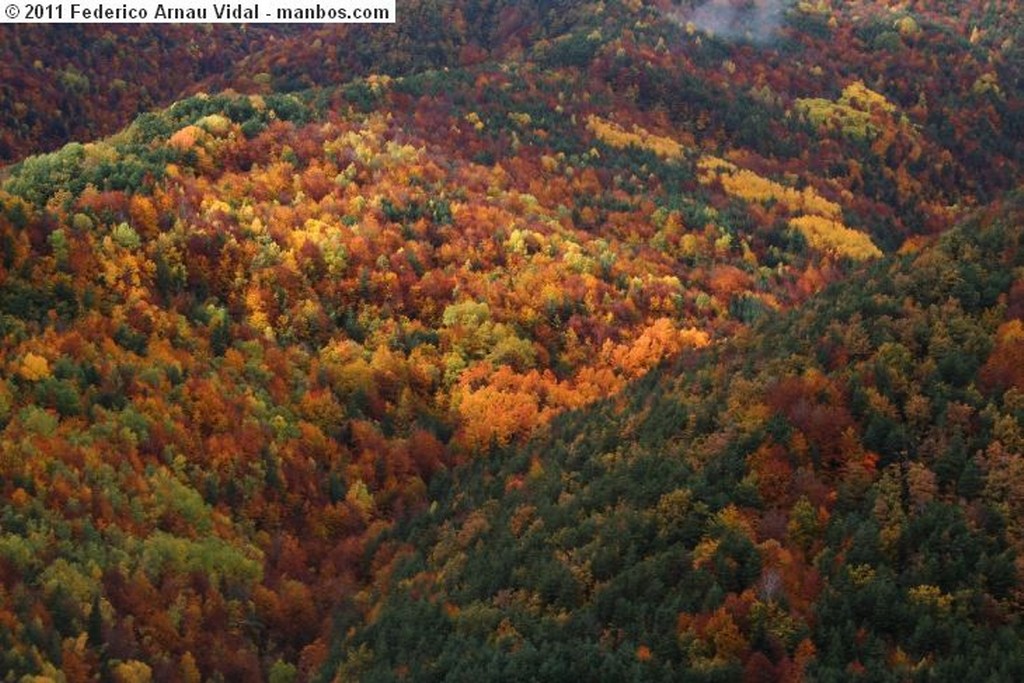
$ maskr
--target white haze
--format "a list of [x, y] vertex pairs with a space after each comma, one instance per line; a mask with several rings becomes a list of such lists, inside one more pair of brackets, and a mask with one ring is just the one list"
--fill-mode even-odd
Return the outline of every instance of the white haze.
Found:
[[783, 0], [708, 0], [695, 8], [685, 19], [704, 32], [729, 40], [746, 40], [763, 44], [773, 39], [782, 23], [787, 3]]

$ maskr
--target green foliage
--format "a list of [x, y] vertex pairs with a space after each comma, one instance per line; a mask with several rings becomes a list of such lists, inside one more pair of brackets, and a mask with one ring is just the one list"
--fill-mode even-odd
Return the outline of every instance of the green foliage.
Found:
[[216, 581], [223, 581], [229, 584], [251, 585], [262, 578], [262, 568], [257, 557], [252, 557], [253, 553], [246, 554], [216, 537], [208, 537], [195, 541], [158, 531], [146, 538], [142, 543], [140, 563], [142, 567], [154, 581], [165, 575], [185, 575], [191, 572], [198, 572]]
[[297, 679], [298, 671], [296, 666], [278, 659], [269, 670], [268, 683], [293, 683]]
[[[818, 651], [807, 672], [817, 680], [842, 680], [852, 665], [882, 679], [894, 675], [891, 653], [899, 650], [911, 662], [928, 661], [929, 670], [991, 676], [1013, 670], [1023, 635], [1018, 628], [982, 617], [979, 604], [1008, 616], [1005, 590], [1012, 580], [1010, 539], [998, 525], [983, 529], [969, 523], [957, 499], [922, 501], [908, 516], [907, 488], [915, 501], [931, 495], [897, 463], [886, 477], [862, 483], [822, 462], [801, 471], [825, 487], [838, 487], [841, 502], [828, 504], [812, 486], [790, 502], [777, 539], [825, 582], [808, 613], [784, 606], [801, 597], [782, 587], [765, 561], [774, 543], [736, 523], [736, 505], [766, 525], [776, 513], [754, 492], [744, 493], [755, 453], [776, 443], [790, 443], [799, 429], [814, 446], [811, 416], [825, 398], [812, 395], [784, 425], [758, 421], [740, 427], [730, 407], [759, 395], [769, 401], [778, 373], [814, 367], [842, 387], [869, 368], [871, 388], [910, 416], [912, 392], [976, 407], [985, 400], [967, 386], [991, 347], [966, 340], [992, 337], [993, 328], [961, 307], [1022, 262], [1019, 227], [1006, 232], [1014, 218], [994, 218], [957, 230], [918, 260], [943, 262], [947, 281], [981, 269], [939, 312], [929, 291], [911, 294], [919, 264], [890, 262], [867, 272], [861, 281], [827, 291], [803, 311], [782, 316], [766, 313], [753, 338], [633, 386], [616, 405], [598, 405], [556, 421], [548, 435], [520, 450], [503, 451], [455, 471], [448, 483], [433, 488], [438, 508], [429, 525], [410, 535], [421, 562], [394, 578], [376, 623], [349, 635], [338, 633], [338, 662], [359, 660], [368, 677], [405, 666], [438, 677], [464, 675], [480, 678], [521, 667], [548, 667], [553, 679], [635, 670], [635, 643], [645, 643], [657, 656], [643, 665], [644, 680], [692, 676], [702, 644], [683, 647], [675, 634], [680, 615], [709, 614], [757, 593], [741, 632], [758, 652], [793, 657], [805, 636]], [[948, 439], [937, 413], [924, 418], [930, 437], [892, 421], [901, 436], [873, 437], [873, 407], [857, 407], [852, 437], [896, 460], [927, 448], [930, 439]], [[847, 329], [851, 320], [871, 331], [871, 342], [859, 347], [853, 363], [818, 366], [812, 359], [830, 329]], [[963, 375], [941, 371], [942, 341], [951, 329], [965, 335], [957, 345], [973, 362]], [[446, 313], [446, 321], [480, 323], [489, 317], [481, 304], [464, 304]], [[412, 577], [434, 573], [439, 596], [428, 601], [411, 593]], [[937, 462], [940, 486], [955, 490], [961, 464], [945, 475]], [[877, 300], [884, 294], [903, 302], [899, 321]], [[622, 648], [597, 643], [599, 633], [619, 632]], [[985, 426], [968, 427], [976, 445], [993, 438]], [[523, 487], [495, 486], [525, 474]], [[986, 293], [985, 311], [999, 310], [995, 298]], [[970, 495], [967, 505], [981, 504], [977, 486]], [[1005, 653], [1007, 664], [988, 656], [994, 650]], [[596, 648], [586, 660], [568, 655]], [[724, 666], [718, 670], [727, 680], [737, 672]], [[441, 614], [438, 602], [456, 606]], [[1012, 201], [1008, 216], [1020, 215]], [[793, 402], [776, 406], [792, 412]]]
[[133, 228], [127, 223], [123, 222], [116, 225], [111, 234], [115, 243], [128, 250], [133, 250], [138, 248], [141, 244], [141, 240], [139, 236]]
[[540, 60], [546, 67], [582, 67], [588, 64], [601, 44], [599, 39], [591, 34], [577, 32], [556, 40], [546, 52], [540, 56]]
[[53, 415], [47, 411], [35, 406], [30, 406], [23, 409], [19, 415], [19, 419], [24, 428], [31, 433], [37, 434], [43, 436], [51, 436], [56, 430], [59, 423], [58, 419]]
[[60, 190], [66, 190], [74, 194], [79, 193], [85, 186], [82, 170], [82, 164], [85, 157], [84, 146], [78, 143], [70, 143], [57, 152], [49, 154], [30, 157], [16, 166], [12, 175], [0, 185], [5, 191], [22, 198], [36, 206], [43, 206], [55, 194]]

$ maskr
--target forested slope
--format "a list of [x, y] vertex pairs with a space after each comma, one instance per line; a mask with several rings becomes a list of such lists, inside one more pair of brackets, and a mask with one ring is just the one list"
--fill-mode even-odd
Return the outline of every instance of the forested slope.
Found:
[[[179, 67], [195, 94], [138, 116], [114, 135], [19, 159], [0, 175], [0, 671], [62, 680], [325, 680], [355, 678], [523, 677], [784, 679], [841, 677], [1015, 675], [1018, 528], [1015, 524], [1021, 291], [1017, 269], [1022, 151], [1021, 24], [1015, 3], [800, 3], [770, 12], [771, 31], [738, 30], [712, 35], [694, 3], [423, 2], [402, 4], [408, 17], [393, 27], [209, 35], [239, 51], [229, 65], [193, 49]], [[4, 116], [35, 88], [62, 108], [4, 130], [10, 149], [35, 151], [63, 137], [108, 129], [150, 102], [103, 102], [122, 51], [69, 32], [64, 62], [35, 63], [40, 37], [5, 44], [20, 87], [0, 92]], [[117, 34], [156, 58], [170, 33]], [[49, 92], [59, 72], [89, 92]]]
[[713, 349], [691, 352], [651, 373], [614, 399], [555, 420], [544, 437], [517, 448], [495, 449], [474, 463], [434, 477], [431, 512], [383, 537], [394, 553], [369, 596], [375, 606], [364, 623], [356, 598], [339, 611], [333, 661], [342, 680], [569, 680], [1015, 680], [1024, 674], [1020, 604], [1022, 395], [1021, 329], [1024, 198], [1019, 194], [967, 221], [920, 255], [882, 262], [859, 275]]

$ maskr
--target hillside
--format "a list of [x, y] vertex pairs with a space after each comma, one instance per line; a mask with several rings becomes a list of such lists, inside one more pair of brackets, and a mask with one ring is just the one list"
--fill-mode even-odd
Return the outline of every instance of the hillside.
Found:
[[279, 28], [214, 25], [200, 30], [192, 26], [31, 24], [25, 25], [4, 24], [0, 26], [0, 165], [16, 161], [30, 154], [55, 150], [71, 140], [86, 141], [117, 132], [140, 113], [169, 104], [189, 91], [200, 80], [223, 72], [248, 55], [288, 35]]
[[[0, 176], [0, 670], [56, 680], [415, 680], [468, 679], [803, 680], [1018, 677], [1020, 569], [1014, 474], [1019, 455], [1019, 256], [1024, 115], [1016, 3], [808, 3], [445, 2], [410, 2], [393, 28], [210, 29], [206, 44], [187, 27], [114, 32], [106, 49], [89, 31], [65, 33], [67, 61], [33, 65], [46, 34], [21, 33], [6, 69], [23, 79], [0, 93], [3, 113], [35, 91], [61, 108], [3, 130], [12, 163]], [[181, 77], [145, 100], [103, 101], [114, 78], [136, 77], [112, 59], [132, 43]], [[77, 92], [46, 90], [73, 70], [89, 86]], [[56, 152], [22, 156], [73, 137]]]
[[834, 285], [793, 313], [773, 317], [712, 350], [685, 353], [613, 399], [555, 421], [542, 438], [517, 448], [502, 449], [436, 478], [430, 487], [437, 500], [427, 515], [383, 535], [372, 561], [378, 577], [372, 590], [342, 605], [328, 671], [362, 680], [738, 680], [1017, 680], [1024, 672], [1023, 626], [1019, 614], [1022, 537], [1019, 483], [1021, 436], [1021, 249], [1024, 197], [1017, 195], [966, 222], [919, 255], [878, 263], [857, 282]]
[[231, 90], [251, 94], [286, 92], [341, 83], [369, 73], [406, 75], [432, 68], [457, 67], [506, 57], [544, 37], [562, 35], [589, 13], [586, 3], [558, 2], [439, 2], [435, 0], [410, 0], [401, 5], [401, 23], [361, 26], [340, 24], [250, 25], [212, 24], [198, 27], [175, 25], [0, 25], [0, 164], [11, 163], [33, 153], [53, 150], [70, 141], [86, 141], [115, 133], [141, 113], [158, 109], [197, 92]]

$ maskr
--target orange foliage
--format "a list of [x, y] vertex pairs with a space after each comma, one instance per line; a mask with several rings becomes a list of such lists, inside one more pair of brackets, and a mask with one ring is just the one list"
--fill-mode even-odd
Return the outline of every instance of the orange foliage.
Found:
[[694, 329], [677, 329], [668, 318], [660, 318], [644, 329], [632, 344], [613, 344], [608, 340], [601, 349], [601, 359], [630, 379], [639, 376], [666, 358], [685, 348], [700, 348], [707, 345], [710, 340], [708, 333]]
[[710, 275], [709, 284], [711, 291], [717, 296], [727, 300], [734, 294], [749, 290], [752, 284], [752, 279], [750, 275], [735, 266], [724, 264], [715, 266]]
[[996, 334], [996, 345], [980, 372], [981, 384], [989, 390], [997, 393], [1005, 391], [1010, 388], [1024, 389], [1024, 325], [1019, 318], [1002, 323]]
[[182, 151], [186, 151], [192, 148], [203, 133], [202, 129], [194, 125], [188, 125], [179, 130], [169, 137], [167, 142], [168, 146], [175, 148]]

